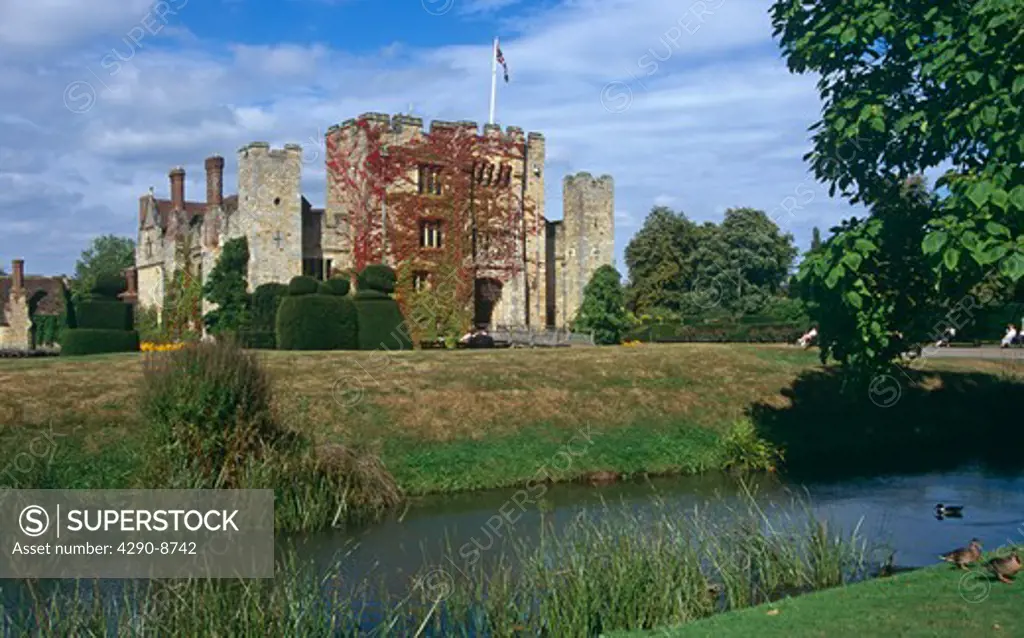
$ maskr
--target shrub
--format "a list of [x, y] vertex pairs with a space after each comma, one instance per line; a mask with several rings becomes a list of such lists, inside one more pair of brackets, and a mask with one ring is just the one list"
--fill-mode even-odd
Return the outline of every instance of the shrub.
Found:
[[299, 296], [317, 294], [319, 287], [319, 282], [314, 278], [307, 276], [297, 276], [292, 278], [288, 285], [288, 296]]
[[625, 296], [621, 284], [621, 276], [615, 268], [605, 264], [596, 270], [584, 290], [584, 298], [572, 326], [574, 331], [594, 332], [594, 342], [600, 345], [612, 345], [621, 343], [623, 336], [631, 324], [625, 305]]
[[108, 299], [90, 297], [78, 302], [77, 313], [78, 327], [87, 329], [110, 330], [125, 330], [130, 331], [134, 329], [133, 307], [129, 304], [119, 301]]
[[271, 408], [272, 394], [270, 381], [255, 355], [244, 352], [230, 337], [207, 343], [194, 343], [176, 351], [146, 355], [140, 403], [162, 459], [169, 463], [172, 471], [183, 472], [196, 488], [229, 488], [237, 485], [238, 474], [247, 459], [261, 456], [265, 450], [285, 439], [285, 432], [277, 425]]
[[359, 274], [357, 278], [358, 291], [373, 290], [389, 294], [395, 291], [396, 276], [393, 269], [383, 264], [372, 264], [365, 267]]
[[140, 346], [138, 333], [134, 331], [80, 328], [65, 330], [62, 335], [61, 356], [72, 356], [119, 352], [138, 351]]
[[350, 282], [348, 278], [339, 278], [330, 279], [324, 282], [329, 289], [331, 294], [342, 296], [348, 296], [350, 289]]
[[288, 293], [288, 286], [280, 283], [268, 283], [257, 287], [252, 294], [250, 324], [252, 330], [266, 330], [273, 331], [276, 320], [277, 309], [281, 301]]
[[283, 350], [320, 350], [353, 349], [358, 348], [356, 309], [351, 299], [335, 295], [313, 294], [306, 294], [299, 296], [289, 296], [283, 299], [278, 309], [276, 326], [277, 348]]
[[397, 302], [385, 293], [373, 290], [359, 291], [355, 298], [355, 306], [358, 318], [358, 342], [360, 350], [375, 350], [379, 349], [396, 350], [410, 350], [413, 346], [406, 323]]
[[720, 323], [716, 324], [695, 325], [665, 324], [640, 326], [631, 331], [630, 338], [637, 341], [650, 342], [755, 343], [793, 343], [804, 333], [806, 326], [802, 324], [754, 324]]
[[255, 349], [276, 349], [276, 331], [254, 330], [243, 329], [238, 332], [239, 345], [244, 348]]
[[89, 292], [93, 295], [99, 297], [113, 299], [117, 299], [118, 295], [126, 291], [127, 285], [125, 278], [122, 276], [107, 274], [99, 274]]

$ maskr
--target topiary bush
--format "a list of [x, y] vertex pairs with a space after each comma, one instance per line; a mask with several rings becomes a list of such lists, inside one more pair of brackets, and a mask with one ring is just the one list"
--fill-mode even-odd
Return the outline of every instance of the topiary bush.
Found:
[[373, 290], [389, 294], [394, 292], [397, 278], [393, 269], [383, 264], [372, 264], [367, 266], [357, 276], [358, 291]]
[[75, 356], [105, 353], [139, 351], [140, 347], [138, 333], [134, 331], [81, 328], [65, 330], [62, 335], [61, 346], [61, 356]]
[[333, 278], [323, 282], [330, 291], [330, 294], [341, 296], [348, 296], [350, 289], [350, 281], [346, 278], [342, 278]]
[[390, 296], [395, 284], [395, 272], [385, 265], [369, 265], [358, 276], [359, 287], [355, 299], [358, 322], [358, 341], [360, 350], [408, 350], [413, 348], [407, 325], [397, 302]]
[[126, 279], [122, 276], [106, 274], [100, 274], [96, 279], [89, 291], [92, 295], [99, 297], [111, 299], [117, 299], [118, 295], [126, 291], [127, 287]]
[[77, 320], [80, 328], [104, 330], [134, 330], [134, 322], [133, 309], [131, 305], [117, 300], [89, 296], [79, 302], [77, 309]]
[[319, 282], [314, 278], [307, 276], [297, 276], [292, 278], [288, 285], [288, 296], [298, 296], [316, 294], [319, 289]]
[[[307, 277], [295, 277], [289, 284], [289, 295], [283, 299], [278, 307], [275, 326], [277, 348], [283, 350], [320, 350], [353, 349], [358, 348], [356, 309], [351, 299], [334, 293], [338, 288]], [[312, 293], [308, 292], [311, 285], [315, 287]]]
[[73, 356], [117, 352], [139, 351], [139, 333], [134, 330], [135, 325], [133, 306], [117, 299], [117, 295], [126, 289], [124, 277], [100, 275], [86, 296], [77, 303], [77, 307], [66, 315], [69, 326], [61, 335], [61, 356]]
[[274, 349], [276, 345], [276, 320], [277, 310], [282, 300], [288, 296], [288, 285], [277, 283], [268, 283], [257, 287], [251, 295], [250, 312], [250, 325], [238, 332], [239, 343], [243, 348], [262, 349]]

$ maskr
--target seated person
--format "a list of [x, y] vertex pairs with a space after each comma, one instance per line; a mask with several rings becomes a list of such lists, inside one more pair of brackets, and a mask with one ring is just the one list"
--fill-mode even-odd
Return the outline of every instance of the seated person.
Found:
[[808, 348], [816, 338], [818, 333], [816, 326], [814, 326], [798, 340], [798, 345], [804, 348]]
[[948, 347], [951, 339], [955, 336], [956, 332], [955, 328], [949, 327], [943, 333], [939, 340], [935, 343], [935, 347], [941, 347], [945, 346]]
[[1009, 324], [1008, 328], [1006, 333], [1001, 341], [1000, 347], [1004, 348], [1008, 347], [1016, 342], [1018, 338], [1018, 332], [1016, 328], [1013, 324]]

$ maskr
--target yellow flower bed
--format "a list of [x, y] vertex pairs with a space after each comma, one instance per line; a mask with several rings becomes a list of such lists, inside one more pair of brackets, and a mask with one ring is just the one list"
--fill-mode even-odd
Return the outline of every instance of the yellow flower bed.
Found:
[[641, 346], [642, 342], [636, 340], [630, 341], [627, 340], [622, 343], [623, 346], [632, 347]]
[[143, 342], [139, 345], [142, 352], [162, 352], [181, 350], [186, 344], [182, 342], [165, 344], [150, 342]]

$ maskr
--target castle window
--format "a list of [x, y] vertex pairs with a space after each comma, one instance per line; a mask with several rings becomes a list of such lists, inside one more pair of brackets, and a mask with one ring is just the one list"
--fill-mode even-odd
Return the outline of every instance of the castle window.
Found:
[[442, 235], [441, 222], [434, 220], [425, 220], [420, 222], [420, 244], [421, 248], [429, 248], [438, 249], [442, 247]]
[[426, 194], [441, 195], [441, 176], [440, 178], [441, 167], [436, 165], [426, 164], [421, 164], [418, 168], [418, 190], [419, 194]]
[[511, 181], [512, 167], [506, 164], [502, 166], [499, 175], [498, 182], [500, 186], [506, 187], [510, 186]]
[[429, 289], [429, 274], [425, 271], [418, 271], [413, 274], [413, 287], [416, 292], [420, 292]]

